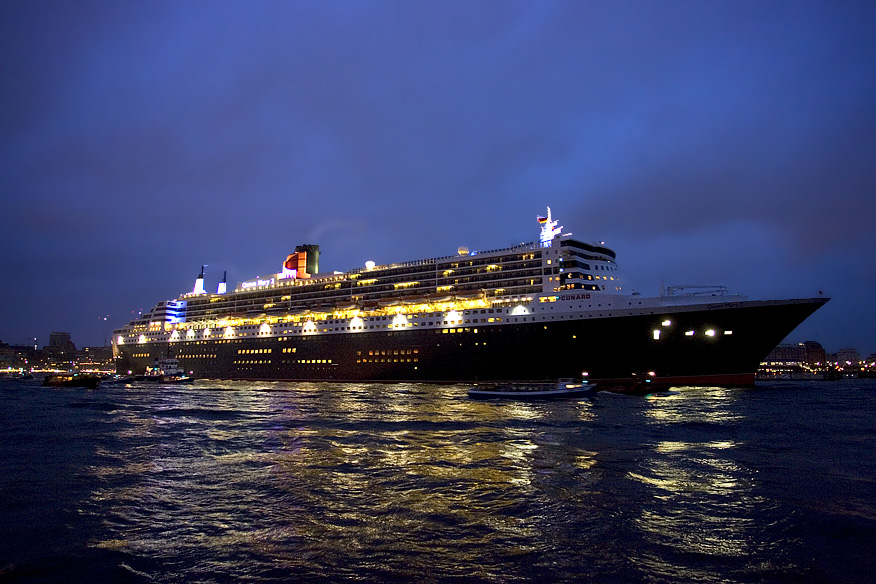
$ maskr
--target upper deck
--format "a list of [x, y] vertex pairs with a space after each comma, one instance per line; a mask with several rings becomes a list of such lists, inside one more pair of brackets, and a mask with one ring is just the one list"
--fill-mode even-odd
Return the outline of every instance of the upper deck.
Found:
[[378, 265], [371, 264], [350, 271], [321, 274], [301, 274], [288, 270], [240, 282], [231, 293], [205, 293], [201, 274], [193, 292], [181, 295], [177, 300], [162, 302], [145, 315], [130, 323], [127, 328], [147, 329], [166, 324], [217, 321], [223, 319], [244, 319], [257, 323], [273, 319], [311, 313], [329, 314], [333, 312], [355, 310], [396, 312], [453, 301], [470, 303], [474, 301], [486, 308], [494, 303], [530, 303], [533, 298], [569, 290], [584, 290], [597, 293], [624, 294], [613, 251], [601, 243], [585, 243], [560, 232], [548, 214], [547, 226], [542, 226], [542, 242], [529, 242], [503, 248], [470, 252], [460, 247], [458, 254], [411, 261]]

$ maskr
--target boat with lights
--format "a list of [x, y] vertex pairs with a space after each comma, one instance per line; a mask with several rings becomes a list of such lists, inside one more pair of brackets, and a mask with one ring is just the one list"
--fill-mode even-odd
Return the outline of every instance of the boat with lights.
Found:
[[246, 280], [228, 292], [225, 275], [214, 293], [205, 292], [203, 267], [192, 291], [162, 302], [114, 332], [112, 345], [119, 374], [142, 374], [156, 359], [175, 358], [187, 375], [199, 378], [274, 380], [412, 382], [470, 382], [550, 381], [569, 377], [614, 383], [646, 371], [665, 384], [750, 385], [760, 360], [828, 298], [824, 297], [754, 301], [717, 286], [671, 286], [651, 297], [629, 290], [614, 251], [601, 242], [587, 242], [563, 231], [549, 211], [539, 218], [540, 240], [505, 248], [474, 252], [461, 247], [454, 255], [381, 265], [369, 261], [365, 267], [343, 272], [319, 273], [319, 245], [300, 245], [282, 263], [281, 272]]
[[194, 378], [186, 373], [181, 367], [178, 359], [169, 358], [159, 360], [155, 360], [153, 366], [146, 369], [145, 374], [141, 377], [138, 376], [137, 380], [168, 384], [189, 383], [193, 383]]
[[90, 389], [97, 389], [100, 384], [100, 378], [96, 376], [76, 373], [62, 373], [60, 374], [51, 374], [46, 376], [43, 381], [42, 385], [48, 387], [82, 387]]
[[591, 396], [598, 390], [597, 385], [589, 383], [578, 383], [571, 379], [564, 379], [554, 384], [548, 383], [507, 383], [480, 385], [472, 387], [468, 390], [468, 396], [473, 399], [493, 399], [530, 400], [563, 399]]

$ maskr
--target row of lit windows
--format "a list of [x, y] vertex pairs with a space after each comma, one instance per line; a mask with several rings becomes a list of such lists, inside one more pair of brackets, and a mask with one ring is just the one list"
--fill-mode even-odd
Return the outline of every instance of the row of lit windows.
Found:
[[357, 359], [357, 363], [391, 363], [397, 363], [401, 362], [416, 363], [418, 362], [418, 358], [413, 358], [370, 358]]
[[[289, 363], [290, 364], [330, 364], [334, 362], [330, 359], [302, 359], [300, 360], [293, 360], [287, 361], [285, 360], [279, 361], [283, 364]], [[240, 360], [233, 363], [236, 365], [268, 365], [272, 364], [273, 360]]]
[[[331, 319], [324, 321], [313, 321], [290, 323], [286, 326], [302, 327], [311, 324], [315, 324], [319, 325], [326, 324], [339, 324], [349, 322], [345, 319]], [[471, 310], [464, 310], [463, 314], [468, 315], [480, 313], [482, 314], [493, 313], [507, 313], [509, 309], [504, 309], [498, 308], [494, 309]], [[416, 314], [405, 315], [405, 319], [414, 319], [432, 316], [433, 317], [439, 317], [444, 314], [440, 312]], [[393, 320], [394, 316], [377, 316], [373, 317], [367, 317], [360, 320], [371, 322]], [[436, 324], [454, 324], [463, 321], [446, 320], [444, 321], [429, 321], [427, 325], [432, 326]], [[239, 326], [232, 330], [238, 330], [260, 328], [258, 325]], [[420, 323], [408, 324], [408, 326], [427, 326], [426, 322]], [[342, 329], [336, 328], [323, 328], [322, 331], [326, 332]], [[393, 328], [389, 326], [369, 326], [366, 328]], [[262, 325], [263, 329], [262, 334], [268, 334], [267, 328]], [[208, 341], [188, 341], [198, 344], [202, 344]], [[360, 330], [367, 327], [362, 326], [351, 329], [353, 330]], [[289, 340], [287, 336], [279, 339], [283, 341]], [[227, 340], [223, 341], [216, 340], [211, 342], [228, 342]], [[151, 333], [146, 336], [153, 337], [156, 335]], [[194, 328], [188, 331], [193, 332]], [[480, 322], [487, 322], [483, 320]], [[351, 330], [348, 328], [344, 330]]]
[[214, 359], [217, 358], [217, 354], [180, 354], [179, 357], [180, 359], [203, 358], [210, 358]]
[[[408, 319], [422, 318], [433, 314], [437, 317], [443, 313], [427, 313], [422, 316], [416, 314], [398, 317], [370, 317], [375, 321], [391, 319], [395, 322], [384, 324], [353, 326], [327, 327], [316, 329], [312, 320], [305, 323], [293, 323], [297, 327], [303, 327], [306, 334], [308, 325], [312, 327], [312, 331], [330, 332], [350, 330], [383, 329], [388, 329], [421, 326], [434, 326], [462, 324], [479, 323], [479, 319], [455, 319], [417, 322], [417, 321], [410, 322]], [[217, 339], [210, 341], [187, 341], [188, 344], [204, 344], [209, 342], [216, 343], [241, 342], [240, 340], [224, 339]], [[504, 322], [501, 317], [480, 318], [480, 323]], [[482, 309], [479, 313], [507, 313], [509, 309]], [[351, 322], [356, 319], [347, 320], [341, 319], [333, 319], [324, 322], [329, 323], [344, 323]], [[464, 315], [478, 314], [478, 310], [463, 311]], [[290, 341], [291, 337], [278, 337], [279, 341]], [[298, 331], [285, 330], [285, 333]], [[544, 298], [541, 301], [553, 301]], [[145, 339], [140, 339], [140, 342], [145, 342]], [[226, 331], [226, 335], [233, 334]]]
[[[367, 354], [370, 356], [387, 356], [410, 355], [415, 355], [419, 353], [419, 349], [402, 349], [386, 350], [382, 349], [380, 350], [369, 350]], [[357, 356], [363, 356], [363, 351], [357, 351]]]
[[238, 349], [237, 352], [239, 354], [268, 354], [272, 353], [272, 348], [263, 348], [261, 349]]

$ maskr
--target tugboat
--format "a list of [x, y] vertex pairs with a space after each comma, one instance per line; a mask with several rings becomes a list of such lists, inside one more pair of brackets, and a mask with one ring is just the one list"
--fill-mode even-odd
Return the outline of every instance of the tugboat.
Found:
[[195, 378], [185, 374], [187, 373], [179, 366], [179, 360], [174, 358], [166, 358], [168, 359], [157, 360], [153, 366], [147, 369], [142, 381], [166, 383], [192, 383]]
[[573, 398], [591, 396], [597, 392], [597, 384], [583, 383], [577, 383], [570, 379], [560, 379], [556, 384], [548, 383], [506, 383], [473, 387], [468, 390], [468, 397], [475, 399], [494, 399], [499, 398], [521, 400], [534, 400], [564, 398]]

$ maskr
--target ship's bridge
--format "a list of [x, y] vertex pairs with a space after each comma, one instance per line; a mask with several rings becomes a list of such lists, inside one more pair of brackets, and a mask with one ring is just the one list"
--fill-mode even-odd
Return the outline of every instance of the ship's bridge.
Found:
[[589, 243], [573, 238], [571, 234], [556, 235], [543, 256], [543, 265], [545, 276], [543, 283], [544, 294], [552, 294], [569, 290], [600, 293], [625, 295], [630, 293], [623, 284], [619, 268], [615, 260], [616, 254], [602, 242], [593, 242]]

